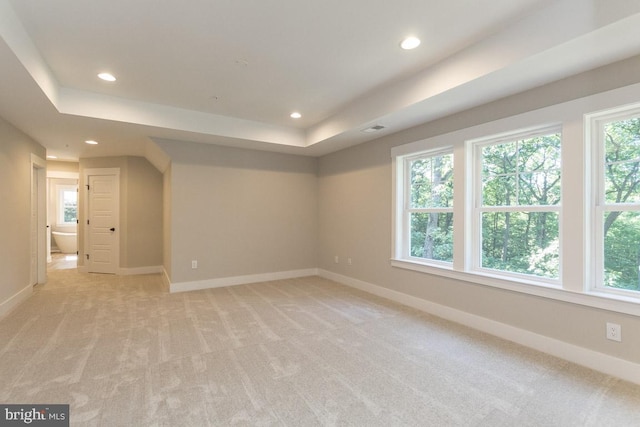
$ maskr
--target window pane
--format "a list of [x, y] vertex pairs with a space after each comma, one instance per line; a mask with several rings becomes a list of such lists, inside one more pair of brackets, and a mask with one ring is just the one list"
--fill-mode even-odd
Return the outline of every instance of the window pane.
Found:
[[630, 119], [617, 121], [609, 123], [604, 126], [604, 137], [606, 152], [606, 159], [607, 163], [634, 160], [640, 158], [640, 117]]
[[447, 154], [410, 161], [411, 208], [452, 207], [453, 197], [453, 158], [452, 154]]
[[453, 262], [453, 213], [411, 213], [411, 243], [410, 252], [411, 256], [435, 260]]
[[604, 126], [605, 162], [605, 197], [606, 203], [635, 203], [640, 202], [640, 169], [640, 118], [610, 122]]
[[560, 188], [560, 170], [545, 170], [547, 171], [524, 173], [519, 175], [518, 188], [519, 186], [518, 199], [519, 205], [554, 205], [560, 202], [561, 189]]
[[604, 213], [604, 285], [608, 287], [640, 291], [639, 280], [640, 258], [640, 212], [630, 212], [612, 211]]
[[77, 191], [64, 190], [62, 195], [63, 201], [63, 223], [75, 223], [77, 218]]
[[561, 135], [558, 133], [539, 136], [519, 141], [518, 168], [520, 172], [537, 172], [553, 170], [559, 170], [561, 166], [560, 164], [561, 156]]
[[558, 214], [554, 212], [484, 212], [482, 216], [482, 251], [481, 266], [485, 268], [532, 275], [549, 278], [558, 278], [559, 272], [559, 237]]
[[605, 199], [606, 203], [636, 203], [640, 202], [640, 160], [636, 161], [632, 161], [606, 165], [605, 182]]
[[517, 159], [517, 142], [507, 142], [509, 143], [494, 144], [483, 147], [482, 152], [482, 173], [483, 179], [499, 175], [514, 175], [517, 171], [516, 167]]
[[556, 133], [505, 143], [500, 143], [482, 147], [482, 206], [506, 206], [551, 205], [559, 203], [561, 190], [560, 173], [561, 135]]
[[483, 180], [482, 201], [483, 206], [508, 206], [516, 203], [516, 189], [517, 185], [515, 176], [501, 175]]
[[608, 123], [604, 126], [605, 162], [605, 197], [606, 203], [640, 203], [640, 117]]

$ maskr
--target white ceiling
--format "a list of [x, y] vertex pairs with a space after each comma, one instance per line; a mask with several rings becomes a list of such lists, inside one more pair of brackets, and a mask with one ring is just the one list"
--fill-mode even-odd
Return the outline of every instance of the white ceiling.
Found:
[[[325, 0], [319, 3], [296, 0], [202, 0], [176, 1], [138, 0], [82, 1], [0, 0], [0, 114], [62, 159], [111, 155], [148, 155], [154, 138], [221, 144], [318, 156], [640, 53], [640, 0], [419, 0]], [[398, 44], [407, 35], [419, 36], [423, 45], [412, 51], [402, 51]], [[105, 70], [119, 77], [116, 83], [105, 83], [95, 76]], [[372, 135], [360, 131], [377, 123], [387, 127]], [[296, 121], [288, 115], [297, 110], [304, 116]], [[85, 139], [99, 140], [99, 146], [86, 146]]]

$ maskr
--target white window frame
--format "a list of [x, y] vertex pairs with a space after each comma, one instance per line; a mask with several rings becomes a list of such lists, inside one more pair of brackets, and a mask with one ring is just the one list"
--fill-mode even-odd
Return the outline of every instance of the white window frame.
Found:
[[[640, 292], [607, 290], [597, 286], [596, 274], [594, 212], [598, 163], [592, 136], [594, 132], [590, 118], [605, 119], [607, 115], [615, 115], [625, 111], [632, 116], [631, 108], [640, 108], [640, 83], [594, 95], [459, 129], [441, 132], [442, 128], [423, 128], [431, 135], [423, 139], [394, 146], [390, 149], [392, 176], [392, 233], [390, 263], [392, 267], [428, 274], [424, 282], [426, 287], [443, 285], [437, 278], [452, 279], [461, 283], [481, 285], [640, 317]], [[479, 240], [474, 241], [473, 224], [475, 216], [474, 207], [474, 154], [469, 147], [474, 141], [487, 140], [489, 136], [512, 135], [514, 129], [537, 130], [554, 126], [561, 127], [562, 140], [561, 167], [562, 180], [560, 230], [560, 270], [558, 283], [545, 282], [536, 276], [521, 276], [498, 275], [493, 271], [475, 270], [473, 249]], [[401, 250], [403, 242], [401, 221], [403, 217], [403, 158], [423, 153], [451, 148], [454, 154], [454, 258], [452, 266], [428, 264], [404, 257]]]
[[608, 211], [627, 211], [640, 212], [640, 203], [607, 203], [605, 197], [605, 182], [606, 178], [605, 165], [606, 146], [603, 140], [604, 126], [611, 122], [640, 117], [640, 104], [631, 104], [585, 115], [586, 141], [592, 149], [592, 162], [591, 167], [594, 172], [591, 184], [590, 204], [593, 214], [590, 220], [592, 224], [591, 231], [591, 243], [590, 251], [593, 261], [590, 267], [591, 278], [588, 289], [592, 292], [636, 298], [640, 297], [640, 292], [636, 291], [614, 288], [605, 286], [604, 269], [604, 213]]
[[[559, 287], [562, 274], [562, 204], [550, 205], [521, 205], [499, 206], [483, 206], [482, 201], [482, 149], [487, 146], [503, 143], [513, 142], [534, 137], [558, 133], [562, 136], [562, 126], [558, 124], [545, 125], [517, 130], [466, 141], [466, 149], [471, 155], [471, 185], [473, 208], [466, 211], [471, 213], [470, 221], [471, 231], [467, 240], [471, 255], [470, 270], [475, 273], [518, 280], [525, 280], [531, 283], [537, 282]], [[558, 278], [550, 278], [482, 267], [481, 263], [482, 251], [482, 214], [488, 212], [550, 212], [557, 213], [559, 225], [559, 267]], [[562, 165], [560, 173], [562, 178]]]
[[[454, 213], [453, 201], [451, 207], [417, 208], [410, 207], [411, 195], [411, 190], [410, 165], [412, 161], [423, 159], [427, 159], [443, 155], [450, 155], [453, 157], [453, 148], [449, 146], [432, 150], [428, 150], [397, 157], [395, 164], [397, 171], [398, 198], [397, 205], [397, 214], [398, 220], [394, 222], [396, 227], [395, 231], [396, 237], [395, 257], [401, 259], [411, 262], [424, 265], [450, 269], [452, 268], [453, 262], [411, 256], [411, 214], [419, 212], [428, 213]], [[455, 171], [455, 159], [453, 159], [454, 169]], [[455, 215], [453, 227], [455, 230]]]

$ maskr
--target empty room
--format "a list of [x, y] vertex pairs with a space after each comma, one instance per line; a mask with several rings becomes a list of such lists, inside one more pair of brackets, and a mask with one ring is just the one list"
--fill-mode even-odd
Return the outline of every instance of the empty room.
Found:
[[281, 425], [286, 426], [640, 426], [640, 4], [637, 0], [325, 1], [74, 1], [0, 0], [0, 425], [149, 426]]

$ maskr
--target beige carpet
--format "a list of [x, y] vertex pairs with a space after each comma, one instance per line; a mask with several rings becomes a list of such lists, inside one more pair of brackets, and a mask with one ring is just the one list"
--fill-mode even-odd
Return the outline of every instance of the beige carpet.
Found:
[[640, 426], [640, 387], [316, 277], [272, 282], [169, 295], [163, 287], [159, 275], [133, 276], [86, 275], [70, 270], [50, 272], [48, 284], [37, 288], [35, 295], [0, 322], [0, 403], [70, 403], [72, 425], [133, 426], [325, 425], [368, 426]]

